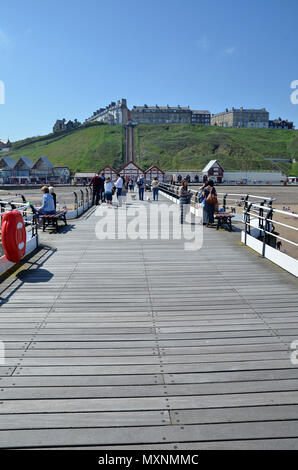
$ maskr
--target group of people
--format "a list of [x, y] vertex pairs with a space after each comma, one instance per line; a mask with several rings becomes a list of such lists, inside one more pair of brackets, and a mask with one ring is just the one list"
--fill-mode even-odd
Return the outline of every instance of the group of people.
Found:
[[[217, 198], [217, 194], [215, 189], [213, 180], [209, 179], [199, 189], [199, 201], [203, 209], [203, 224], [207, 227], [214, 223], [214, 215], [215, 211], [218, 206]], [[188, 179], [184, 179], [179, 189], [178, 196], [179, 194], [180, 212], [180, 223], [183, 224], [184, 223], [186, 210], [185, 206], [190, 204], [191, 196], [192, 196], [191, 191], [188, 190]]]
[[[139, 200], [143, 201], [146, 184], [144, 177], [140, 176], [136, 181], [133, 177], [127, 178], [118, 174], [114, 183], [109, 176], [106, 178], [104, 173], [99, 173], [93, 176], [88, 186], [92, 188], [92, 205], [105, 202], [109, 205], [111, 205], [113, 196], [115, 192], [120, 206], [123, 199], [126, 197], [127, 191], [134, 192], [135, 184], [138, 186]], [[153, 193], [153, 200], [158, 200], [158, 194], [159, 184], [158, 179], [156, 176], [152, 181], [151, 185]]]
[[[135, 182], [133, 178], [126, 178], [118, 174], [115, 182], [112, 181], [110, 177], [105, 178], [105, 174], [99, 172], [90, 181], [89, 186], [93, 188], [92, 197], [92, 205], [98, 205], [100, 200], [110, 205], [112, 204], [112, 198], [115, 192], [120, 206], [122, 202], [122, 198], [126, 196], [127, 191], [133, 192]], [[214, 223], [214, 213], [218, 206], [217, 196], [213, 180], [209, 179], [199, 189], [200, 193], [198, 199], [203, 209], [203, 224], [207, 227]], [[42, 206], [36, 209], [38, 215], [54, 214], [56, 211], [56, 195], [53, 187], [44, 186], [41, 188], [43, 195]], [[186, 211], [185, 206], [190, 204], [192, 194], [188, 187], [188, 179], [183, 179], [178, 191], [181, 215], [180, 221], [183, 225]], [[139, 191], [139, 200], [144, 200], [144, 194], [146, 182], [142, 176], [136, 180]], [[157, 176], [151, 181], [151, 186], [154, 201], [158, 201], [159, 182]]]

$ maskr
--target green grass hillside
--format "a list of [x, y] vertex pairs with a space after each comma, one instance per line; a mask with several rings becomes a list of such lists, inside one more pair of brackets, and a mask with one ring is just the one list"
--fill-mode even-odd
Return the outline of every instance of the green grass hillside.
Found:
[[[247, 129], [221, 128], [213, 126], [187, 125], [139, 125], [136, 130], [138, 163], [145, 162], [145, 166], [153, 161], [165, 168], [179, 169], [194, 169], [201, 168], [211, 159], [218, 159], [226, 170], [273, 169], [281, 169], [288, 170], [290, 166], [287, 161], [298, 156], [298, 132], [294, 131], [263, 129]], [[270, 158], [285, 159], [285, 162], [271, 162]]]
[[[162, 124], [150, 125], [143, 124], [136, 127], [136, 163], [145, 168], [154, 163], [164, 169], [200, 169], [211, 159], [218, 159], [226, 170], [273, 169], [281, 169], [290, 174], [292, 169], [288, 161], [292, 158], [298, 158], [298, 132], [294, 131], [261, 129], [243, 129], [223, 128], [187, 124], [183, 125], [179, 124], [166, 125]], [[95, 124], [82, 127], [67, 133], [55, 134], [27, 139], [23, 141], [15, 142], [9, 155], [16, 159], [20, 156], [28, 156], [34, 161], [40, 156], [45, 155], [56, 165], [67, 165], [74, 171], [95, 171], [108, 164], [116, 168], [120, 168], [124, 161], [123, 148], [123, 131], [121, 126], [112, 126], [100, 124]], [[284, 159], [284, 162], [274, 162], [269, 159]]]
[[45, 156], [56, 166], [67, 166], [73, 171], [79, 171], [86, 172], [98, 170], [107, 164], [117, 168], [123, 166], [122, 145], [122, 133], [123, 131], [121, 126], [96, 125], [91, 125], [74, 130], [66, 133], [50, 134], [47, 136], [33, 138], [13, 143], [12, 148], [8, 155], [15, 159], [21, 156], [27, 156], [34, 162], [38, 157]]

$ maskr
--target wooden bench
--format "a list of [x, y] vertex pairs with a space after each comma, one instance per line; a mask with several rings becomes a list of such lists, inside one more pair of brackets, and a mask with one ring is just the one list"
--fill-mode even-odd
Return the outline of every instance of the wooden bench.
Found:
[[214, 214], [215, 219], [217, 219], [217, 230], [225, 225], [227, 225], [229, 230], [232, 231], [232, 224], [231, 219], [235, 216], [231, 213], [223, 212], [219, 212]]
[[42, 220], [43, 226], [43, 231], [45, 231], [46, 227], [50, 226], [56, 229], [57, 233], [59, 228], [58, 223], [59, 220], [63, 220], [66, 226], [67, 224], [66, 215], [67, 211], [63, 211], [58, 211], [54, 214], [46, 214], [39, 216]]

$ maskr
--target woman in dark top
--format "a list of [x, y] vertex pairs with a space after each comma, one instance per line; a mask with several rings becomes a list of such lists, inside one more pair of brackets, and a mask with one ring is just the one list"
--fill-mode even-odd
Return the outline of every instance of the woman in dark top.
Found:
[[55, 211], [56, 209], [56, 193], [54, 191], [54, 187], [50, 186], [49, 188], [49, 192], [52, 196], [54, 201]]
[[216, 196], [216, 191], [214, 187], [214, 183], [213, 180], [209, 180], [207, 185], [203, 190], [203, 195], [205, 199], [205, 204], [203, 210], [203, 223], [207, 228], [210, 224], [214, 223], [214, 216], [215, 204], [211, 204], [207, 202], [207, 199], [210, 193]]

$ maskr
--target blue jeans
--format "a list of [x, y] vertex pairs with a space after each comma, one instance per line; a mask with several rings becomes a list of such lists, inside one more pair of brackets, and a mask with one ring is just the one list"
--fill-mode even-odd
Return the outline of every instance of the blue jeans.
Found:
[[139, 199], [142, 200], [144, 199], [144, 187], [139, 187]]
[[55, 210], [49, 211], [41, 210], [39, 213], [39, 215], [52, 215], [56, 213], [56, 212]]
[[153, 188], [153, 200], [158, 200], [158, 192], [159, 188]]
[[183, 224], [184, 222], [185, 217], [187, 208], [187, 206], [189, 203], [189, 199], [186, 197], [181, 196], [179, 201], [180, 207], [180, 223]]

